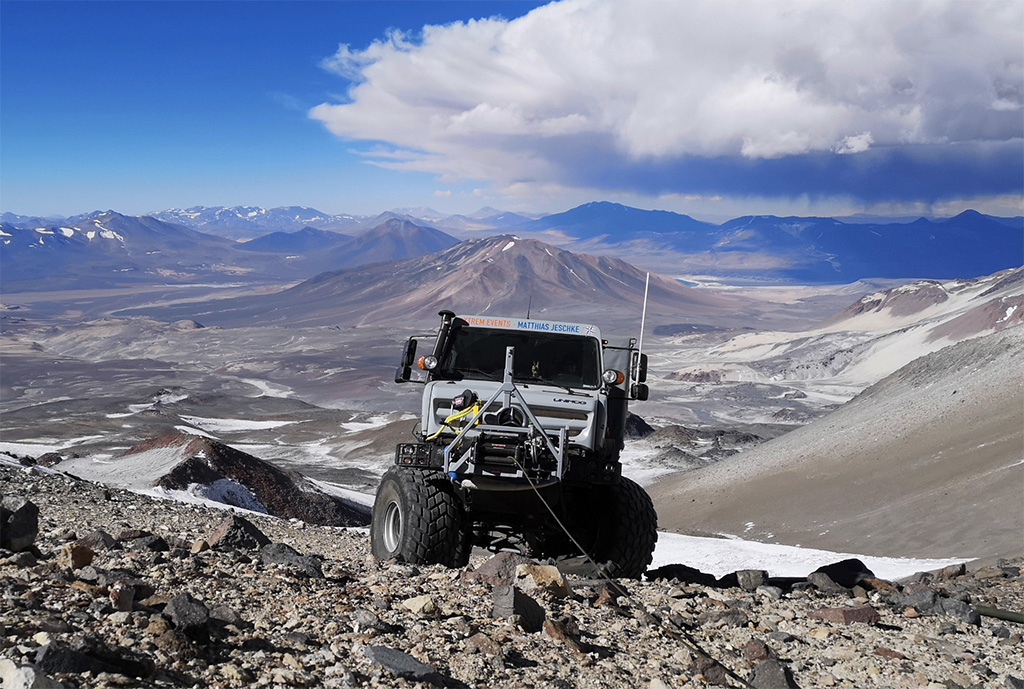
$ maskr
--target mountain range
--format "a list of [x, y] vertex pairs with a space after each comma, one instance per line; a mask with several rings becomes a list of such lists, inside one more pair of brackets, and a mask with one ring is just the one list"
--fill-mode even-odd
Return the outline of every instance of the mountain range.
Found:
[[124, 287], [145, 284], [178, 284], [294, 281], [326, 271], [366, 263], [406, 258], [445, 249], [459, 241], [443, 232], [395, 218], [386, 219], [372, 230], [355, 237], [308, 227], [293, 233], [273, 232], [249, 242], [238, 242], [146, 216], [131, 217], [109, 211], [77, 221], [35, 226], [34, 222], [0, 225], [0, 280], [5, 292]]
[[[477, 240], [467, 240], [436, 253], [403, 260], [361, 265], [350, 269], [326, 272], [275, 294], [208, 301], [201, 304], [177, 304], [145, 312], [164, 320], [194, 319], [210, 325], [233, 326], [256, 324], [297, 326], [356, 325], [433, 320], [440, 308], [450, 308], [462, 313], [493, 314], [532, 314], [543, 319], [547, 313], [568, 314], [599, 314], [604, 322], [616, 315], [635, 319], [644, 300], [646, 272], [619, 259], [572, 253], [537, 240], [504, 235]], [[649, 285], [649, 307], [653, 313], [682, 314], [711, 314], [738, 308], [738, 301], [690, 288], [673, 279], [654, 274]]]
[[446, 249], [462, 239], [514, 232], [573, 252], [623, 258], [663, 273], [742, 282], [847, 283], [866, 278], [909, 279], [954, 279], [985, 275], [1024, 264], [1024, 217], [998, 218], [968, 210], [950, 219], [885, 222], [860, 217], [848, 222], [836, 218], [747, 216], [716, 225], [673, 212], [644, 210], [607, 202], [592, 202], [567, 211], [533, 219], [487, 207], [469, 216], [447, 216], [428, 208], [400, 209], [375, 216], [331, 215], [310, 208], [198, 207], [132, 218], [108, 210], [56, 221], [4, 213], [0, 246], [5, 290], [38, 289], [41, 277], [48, 289], [73, 286], [106, 287], [152, 281], [292, 280], [365, 263], [409, 258]]

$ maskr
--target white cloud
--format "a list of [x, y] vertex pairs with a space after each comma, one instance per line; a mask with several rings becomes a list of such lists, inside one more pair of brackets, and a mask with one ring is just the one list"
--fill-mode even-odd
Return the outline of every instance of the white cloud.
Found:
[[880, 147], [1012, 140], [1022, 136], [1024, 4], [1016, 0], [865, 0], [857, 2], [822, 2], [818, 0], [653, 2], [649, 0], [561, 0], [514, 20], [488, 19], [425, 27], [416, 41], [397, 31], [361, 50], [343, 45], [323, 65], [354, 82], [344, 103], [317, 105], [309, 114], [341, 138], [383, 142], [392, 150], [369, 158], [384, 167], [435, 173], [448, 180], [484, 179], [503, 191], [574, 186], [572, 169], [598, 154], [619, 164], [678, 160], [694, 156], [740, 156], [753, 161], [816, 153], [856, 154]]
[[842, 142], [836, 147], [835, 151], [840, 154], [846, 154], [859, 153], [868, 150], [873, 142], [873, 138], [870, 132], [865, 132], [858, 135], [852, 135], [844, 138]]

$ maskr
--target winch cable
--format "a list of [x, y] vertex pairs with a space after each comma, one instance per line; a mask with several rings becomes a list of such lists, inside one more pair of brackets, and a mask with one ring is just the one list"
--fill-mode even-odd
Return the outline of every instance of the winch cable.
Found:
[[[528, 482], [531, 488], [562, 531], [596, 570], [602, 580], [628, 600], [635, 608], [644, 609], [646, 608], [607, 574], [605, 570], [578, 541], [565, 525], [556, 512], [539, 490], [518, 458], [511, 457]], [[730, 668], [701, 646], [699, 642], [687, 631], [681, 628], [676, 632], [665, 628], [662, 623], [656, 628], [657, 632], [671, 639], [680, 643], [696, 654], [704, 656], [720, 666], [726, 675], [747, 689], [755, 689], [753, 685]], [[661, 622], [660, 616], [655, 618]]]

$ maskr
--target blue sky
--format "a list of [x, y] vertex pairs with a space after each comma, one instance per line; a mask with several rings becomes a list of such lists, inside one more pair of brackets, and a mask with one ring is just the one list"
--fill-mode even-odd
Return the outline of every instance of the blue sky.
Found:
[[485, 205], [524, 212], [556, 212], [599, 198], [715, 219], [753, 213], [839, 215], [854, 212], [951, 215], [969, 207], [999, 215], [1024, 214], [1024, 4], [1014, 0], [866, 0], [856, 3], [711, 1], [563, 0], [556, 2], [41, 2], [1, 0], [0, 16], [0, 210], [26, 214], [71, 214], [109, 208], [133, 214], [197, 205], [307, 205], [332, 213], [372, 214], [396, 207], [429, 206], [443, 212], [472, 212]]

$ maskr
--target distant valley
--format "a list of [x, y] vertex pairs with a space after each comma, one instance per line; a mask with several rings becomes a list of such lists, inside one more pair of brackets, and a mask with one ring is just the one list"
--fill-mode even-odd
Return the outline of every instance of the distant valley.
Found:
[[[486, 208], [471, 216], [444, 216], [428, 209], [405, 209], [372, 217], [330, 216], [313, 209], [197, 208], [134, 218], [109, 211], [55, 221], [4, 214], [0, 233], [3, 375], [0, 385], [1, 451], [20, 456], [57, 452], [81, 464], [108, 462], [142, 441], [181, 433], [206, 436], [291, 470], [356, 491], [371, 492], [396, 443], [410, 436], [418, 418], [418, 389], [391, 381], [403, 339], [434, 328], [438, 309], [596, 323], [609, 333], [638, 336], [645, 289], [649, 292], [644, 346], [651, 360], [651, 399], [632, 408], [640, 418], [625, 453], [626, 473], [645, 483], [748, 456], [766, 456], [796, 429], [825, 446], [820, 426], [870, 387], [951, 345], [1019, 332], [1024, 314], [1024, 220], [964, 213], [954, 218], [896, 223], [754, 216], [714, 225], [673, 213], [646, 211], [599, 202], [551, 216], [530, 218]], [[768, 539], [774, 525], [759, 520], [756, 533]], [[836, 441], [856, 455], [856, 436]], [[806, 529], [798, 534], [805, 546], [816, 539]], [[710, 509], [701, 529], [717, 524]], [[685, 510], [672, 523], [685, 530]]]

